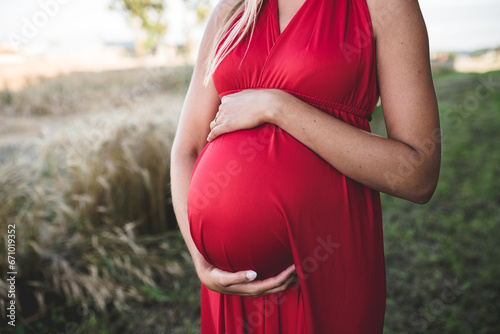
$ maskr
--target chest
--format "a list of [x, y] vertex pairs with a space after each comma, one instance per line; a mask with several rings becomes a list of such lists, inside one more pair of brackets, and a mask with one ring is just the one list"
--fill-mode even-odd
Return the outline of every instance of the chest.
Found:
[[353, 8], [351, 1], [325, 0], [291, 0], [290, 5], [280, 6], [281, 0], [265, 0], [263, 7], [257, 19], [253, 34], [244, 39], [224, 60], [214, 74], [214, 82], [219, 93], [250, 88], [277, 88], [332, 101], [344, 101], [360, 87], [366, 87], [368, 81], [374, 81], [369, 75], [374, 66], [374, 47], [369, 22], [365, 13], [361, 13]]

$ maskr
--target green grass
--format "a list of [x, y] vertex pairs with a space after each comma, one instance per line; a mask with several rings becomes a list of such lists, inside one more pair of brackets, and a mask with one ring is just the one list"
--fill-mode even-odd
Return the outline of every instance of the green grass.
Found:
[[[383, 205], [388, 294], [384, 333], [390, 334], [395, 333], [498, 333], [500, 326], [499, 314], [500, 274], [498, 243], [500, 239], [500, 153], [498, 146], [500, 140], [500, 72], [481, 74], [447, 73], [434, 77], [440, 108], [443, 143], [442, 164], [439, 183], [433, 198], [428, 204], [421, 206], [388, 196], [382, 196]], [[382, 127], [381, 112], [377, 112], [373, 122], [378, 132]]]

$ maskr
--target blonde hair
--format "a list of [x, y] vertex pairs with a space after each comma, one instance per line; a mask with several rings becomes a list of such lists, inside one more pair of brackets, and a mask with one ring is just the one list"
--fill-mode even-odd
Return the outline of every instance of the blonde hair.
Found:
[[[256, 19], [264, 0], [237, 0], [233, 7], [229, 10], [218, 33], [211, 47], [206, 60], [206, 69], [204, 83], [205, 87], [210, 80], [211, 76], [222, 61], [243, 39], [249, 32], [252, 37]], [[237, 22], [236, 20], [241, 15]]]

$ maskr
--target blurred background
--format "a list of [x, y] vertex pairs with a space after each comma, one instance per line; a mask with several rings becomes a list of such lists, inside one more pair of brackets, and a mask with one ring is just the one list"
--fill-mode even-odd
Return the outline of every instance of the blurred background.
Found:
[[[0, 333], [199, 333], [199, 281], [177, 228], [170, 201], [169, 179], [170, 149], [204, 27], [216, 0], [0, 0], [0, 236]], [[500, 333], [500, 249], [500, 149], [500, 0], [420, 0], [430, 38], [431, 60], [442, 124], [443, 157], [440, 181], [433, 200], [423, 206], [383, 195], [384, 224], [388, 294], [384, 333]], [[385, 134], [381, 107], [376, 108], [371, 125], [375, 133]]]

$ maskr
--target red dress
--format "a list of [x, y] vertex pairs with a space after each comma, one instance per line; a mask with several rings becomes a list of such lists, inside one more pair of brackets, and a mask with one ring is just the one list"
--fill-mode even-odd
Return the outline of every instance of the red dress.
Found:
[[[380, 200], [377, 192], [343, 175], [319, 156], [273, 123], [255, 128], [226, 134], [209, 143], [198, 158], [192, 176], [188, 200], [188, 214], [193, 241], [209, 263], [227, 271], [256, 270], [259, 279], [275, 275], [293, 263], [297, 266], [298, 282], [282, 293], [256, 298], [247, 298], [220, 294], [201, 287], [202, 333], [251, 334], [305, 333], [330, 334], [370, 334], [382, 332], [385, 304], [385, 274]], [[231, 52], [214, 73], [213, 80], [220, 97], [246, 89], [281, 89], [334, 117], [369, 132], [369, 119], [378, 98], [376, 78], [375, 50], [369, 12], [365, 0], [307, 0], [280, 35], [276, 0], [265, 0], [257, 20], [252, 39], [248, 37]]]

